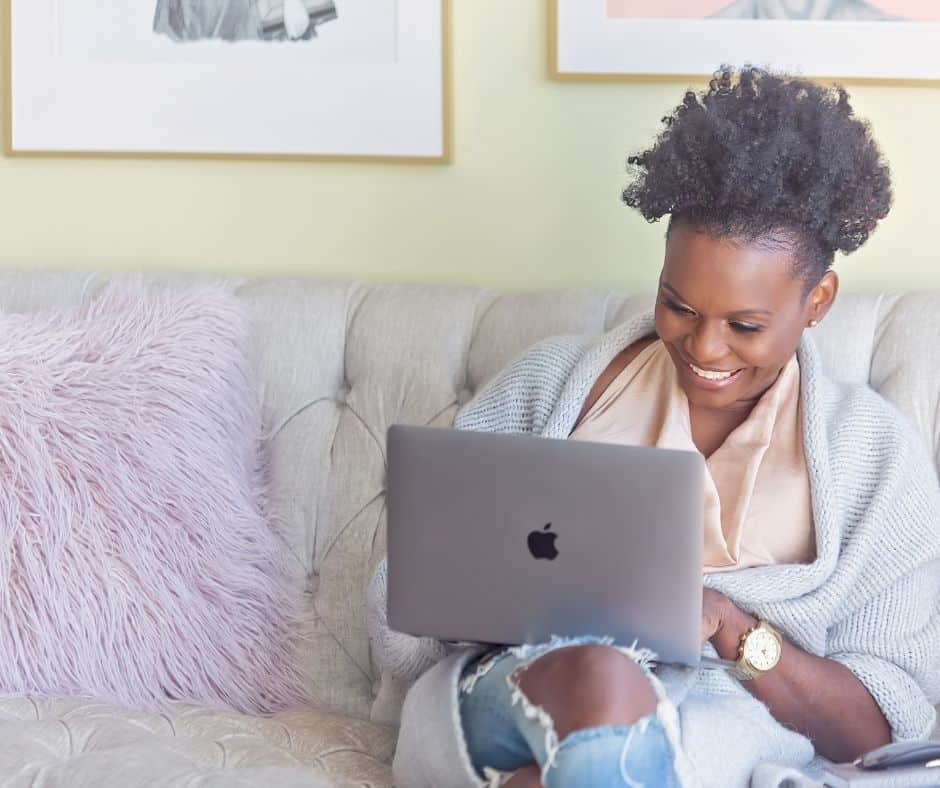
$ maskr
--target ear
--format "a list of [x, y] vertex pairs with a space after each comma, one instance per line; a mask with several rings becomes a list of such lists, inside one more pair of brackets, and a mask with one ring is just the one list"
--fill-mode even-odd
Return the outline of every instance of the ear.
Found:
[[835, 271], [829, 270], [824, 275], [810, 293], [807, 299], [805, 320], [815, 320], [819, 322], [825, 317], [835, 300], [839, 287], [839, 278]]

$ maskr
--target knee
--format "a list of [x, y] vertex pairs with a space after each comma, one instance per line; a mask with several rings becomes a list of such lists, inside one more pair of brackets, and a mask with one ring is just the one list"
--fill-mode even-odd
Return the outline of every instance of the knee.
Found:
[[645, 680], [644, 672], [634, 661], [611, 646], [596, 644], [589, 644], [556, 649], [541, 657], [536, 661], [564, 672], [571, 678], [580, 682], [607, 681], [621, 682], [629, 680], [631, 676], [636, 676]]
[[557, 649], [537, 658], [522, 671], [519, 686], [535, 704], [562, 689], [579, 696], [603, 694], [619, 700], [626, 696], [649, 696], [655, 708], [655, 697], [645, 671], [630, 658], [610, 646], [590, 644]]
[[591, 644], [557, 649], [541, 656], [527, 666], [518, 680], [519, 689], [531, 703], [544, 707], [554, 721], [559, 739], [574, 730], [601, 725], [627, 725], [656, 710], [657, 697], [644, 670], [631, 659], [615, 649], [604, 645]]

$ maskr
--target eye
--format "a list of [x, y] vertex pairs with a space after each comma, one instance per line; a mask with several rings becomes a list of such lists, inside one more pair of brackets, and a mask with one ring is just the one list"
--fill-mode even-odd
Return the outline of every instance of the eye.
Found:
[[692, 310], [681, 306], [669, 300], [664, 300], [664, 304], [671, 310], [679, 314], [689, 315], [694, 314]]
[[[762, 331], [763, 327], [735, 322], [730, 324], [734, 330], [740, 333], [756, 333]], [[694, 313], [691, 309], [681, 306], [667, 299], [663, 301], [664, 305], [672, 311], [682, 315], [693, 315]]]

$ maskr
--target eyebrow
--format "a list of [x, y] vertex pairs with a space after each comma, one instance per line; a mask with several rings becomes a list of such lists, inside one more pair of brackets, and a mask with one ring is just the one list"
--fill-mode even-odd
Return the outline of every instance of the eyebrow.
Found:
[[[765, 309], [745, 309], [743, 310], [737, 310], [728, 314], [733, 315], [758, 314], [771, 315], [775, 314], [773, 310]], [[675, 296], [681, 301], [687, 303], [685, 299], [679, 294], [677, 290], [665, 282], [662, 282], [662, 287], [667, 290]]]

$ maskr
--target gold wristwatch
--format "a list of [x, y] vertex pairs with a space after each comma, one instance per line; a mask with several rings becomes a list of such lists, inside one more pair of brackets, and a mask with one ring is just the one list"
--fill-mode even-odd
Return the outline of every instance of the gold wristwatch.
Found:
[[746, 631], [741, 637], [738, 652], [738, 656], [733, 673], [738, 678], [745, 680], [750, 680], [766, 674], [777, 666], [781, 658], [783, 641], [781, 635], [766, 622], [759, 619], [757, 624]]

